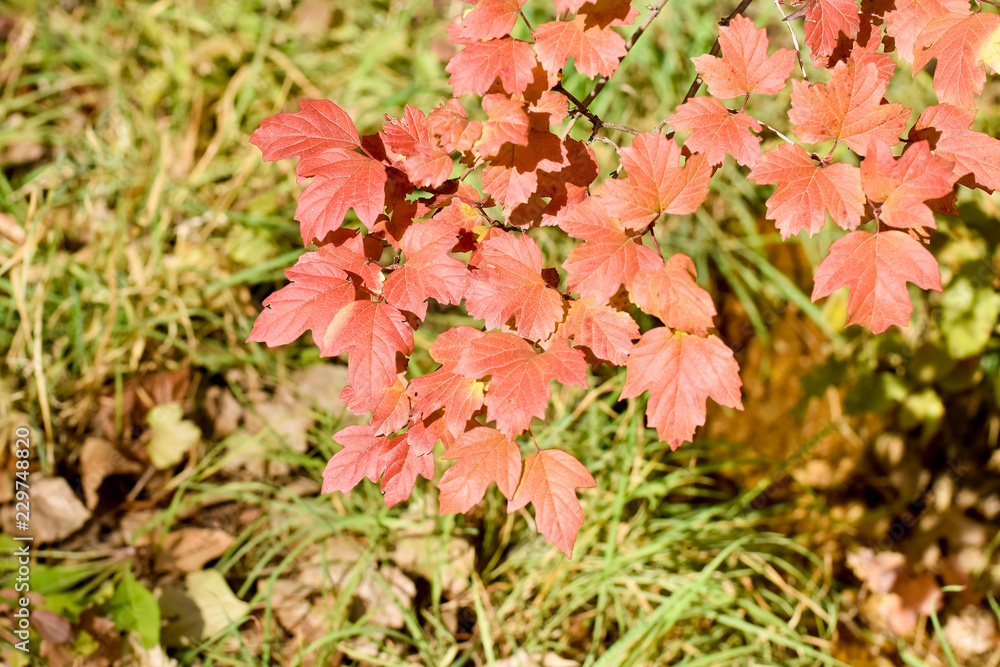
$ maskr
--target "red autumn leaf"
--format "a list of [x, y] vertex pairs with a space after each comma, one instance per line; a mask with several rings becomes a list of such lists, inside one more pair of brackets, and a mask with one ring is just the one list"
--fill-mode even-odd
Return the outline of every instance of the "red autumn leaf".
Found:
[[675, 141], [664, 136], [645, 133], [635, 137], [631, 146], [621, 149], [621, 163], [629, 177], [622, 179], [611, 179], [604, 182], [604, 200], [606, 208], [612, 216], [617, 217], [625, 229], [642, 230], [661, 213], [684, 215], [693, 213], [707, 197], [712, 171], [704, 156], [696, 155], [687, 158], [684, 164], [680, 164], [681, 150]]
[[[369, 235], [361, 234], [355, 230], [341, 229], [325, 238], [319, 251], [325, 260], [330, 262], [347, 273], [359, 288], [363, 287], [374, 293], [379, 292], [383, 281], [382, 268], [377, 262], [381, 257], [383, 246], [380, 240]], [[286, 274], [290, 279], [294, 279], [286, 270]], [[290, 269], [297, 272], [297, 267]]]
[[851, 63], [837, 63], [829, 82], [809, 84], [802, 81], [793, 81], [792, 104], [789, 116], [799, 137], [807, 143], [816, 144], [833, 139], [844, 141], [854, 152], [863, 155], [871, 138], [880, 138], [891, 146], [899, 143], [899, 134], [905, 126], [910, 111], [898, 103], [880, 104], [887, 87], [880, 79], [877, 66], [871, 62], [859, 67]]
[[528, 202], [534, 192], [538, 189], [539, 179], [539, 172], [557, 172], [563, 167], [569, 165], [566, 145], [553, 132], [530, 129], [528, 135], [528, 142], [524, 145], [505, 143], [484, 169], [482, 178], [483, 190], [491, 195], [498, 204], [508, 207]]
[[712, 327], [716, 310], [709, 293], [695, 283], [696, 269], [691, 258], [683, 254], [675, 254], [668, 259], [665, 265], [655, 271], [645, 271], [636, 275], [630, 293], [633, 302], [644, 311], [658, 318], [668, 327], [703, 336], [707, 335], [707, 329]]
[[630, 0], [591, 0], [579, 8], [579, 12], [585, 19], [585, 28], [589, 29], [594, 27], [623, 26], [633, 24], [639, 12], [631, 6]]
[[476, 427], [458, 437], [442, 458], [457, 461], [443, 475], [438, 485], [439, 491], [440, 515], [466, 512], [482, 500], [489, 485], [494, 482], [508, 500], [512, 499], [521, 475], [522, 460], [519, 446], [494, 428]]
[[861, 221], [865, 201], [859, 169], [844, 162], [820, 167], [802, 147], [796, 144], [783, 144], [763, 154], [749, 174], [749, 178], [759, 184], [774, 184], [778, 186], [767, 202], [767, 218], [774, 220], [783, 238], [787, 238], [804, 229], [811, 235], [822, 229], [828, 213], [839, 226], [845, 229], [854, 229]]
[[[376, 436], [393, 434], [407, 424], [410, 414], [410, 401], [407, 391], [408, 385], [404, 373], [399, 373], [394, 384], [384, 389], [373, 412], [370, 424]], [[349, 385], [344, 388], [341, 398], [349, 409], [356, 414], [361, 414], [368, 411], [364, 403], [358, 400], [355, 395], [353, 386]]]
[[380, 464], [383, 468], [380, 489], [383, 493], [386, 507], [390, 508], [411, 496], [418, 475], [433, 481], [434, 473], [434, 456], [420, 453], [420, 448], [412, 442], [411, 434], [408, 430], [406, 434], [395, 437], [380, 458]]
[[717, 165], [722, 163], [727, 152], [731, 152], [738, 163], [742, 165], [752, 167], [760, 154], [760, 139], [752, 132], [761, 132], [761, 127], [758, 121], [744, 112], [731, 113], [721, 102], [711, 97], [696, 97], [679, 106], [668, 122], [678, 131], [691, 133], [684, 144], [692, 151], [704, 154], [710, 165]]
[[413, 332], [400, 310], [389, 304], [366, 300], [353, 302], [340, 310], [334, 318], [326, 332], [321, 352], [325, 356], [334, 356], [348, 351], [348, 379], [353, 389], [356, 404], [368, 411], [374, 410], [381, 399], [384, 389], [394, 384], [397, 376], [397, 355], [408, 355], [413, 349]]
[[497, 154], [505, 143], [524, 146], [528, 144], [529, 119], [521, 102], [499, 94], [489, 94], [484, 97], [482, 101], [483, 110], [487, 113], [488, 120], [483, 122], [481, 136], [475, 143], [474, 147], [477, 153], [483, 156], [492, 156]]
[[388, 122], [379, 134], [385, 146], [392, 150], [392, 158], [400, 158], [393, 163], [402, 169], [412, 183], [422, 187], [438, 187], [450, 176], [453, 166], [453, 160], [449, 151], [442, 147], [436, 137], [432, 135], [427, 118], [423, 112], [406, 104], [403, 119], [386, 118]]
[[879, 82], [888, 86], [896, 70], [896, 63], [890, 54], [878, 52], [879, 47], [883, 46], [880, 38], [881, 34], [877, 32], [877, 36], [871, 37], [864, 44], [853, 42], [847, 61], [853, 64], [856, 70], [870, 64], [875, 65]]
[[910, 145], [898, 159], [894, 157], [890, 148], [882, 141], [875, 139], [862, 163], [860, 169], [865, 193], [871, 202], [881, 204], [877, 220], [887, 225], [899, 228], [936, 227], [932, 211], [924, 202], [943, 197], [951, 192], [957, 177], [953, 172], [953, 163], [932, 154], [927, 143], [922, 141]]
[[875, 234], [864, 231], [854, 231], [830, 245], [830, 252], [817, 269], [812, 297], [813, 302], [845, 286], [850, 289], [847, 325], [856, 324], [869, 327], [875, 334], [884, 331], [891, 325], [907, 326], [912, 307], [906, 285], [909, 280], [924, 289], [941, 290], [940, 276], [937, 261], [919, 242], [903, 231], [883, 231]]
[[855, 0], [811, 0], [805, 15], [805, 31], [806, 43], [811, 49], [814, 60], [831, 55], [834, 51], [841, 33], [851, 40], [859, 34], [860, 22], [858, 6]]
[[451, 58], [445, 70], [451, 74], [449, 81], [456, 95], [469, 94], [483, 95], [488, 91], [498, 76], [505, 91], [511, 95], [518, 95], [525, 91], [534, 79], [533, 70], [536, 64], [535, 54], [530, 45], [526, 42], [506, 37], [468, 44], [463, 50]]
[[550, 394], [549, 382], [554, 379], [563, 384], [587, 386], [586, 364], [583, 353], [562, 344], [555, 344], [540, 354], [527, 342], [517, 335], [499, 332], [487, 332], [464, 351], [454, 370], [471, 379], [480, 379], [491, 375], [490, 385], [486, 396], [487, 419], [496, 422], [498, 430], [511, 438], [527, 429], [533, 417], [544, 418]]
[[483, 126], [482, 121], [470, 121], [467, 117], [463, 106], [457, 99], [451, 98], [445, 103], [431, 112], [427, 120], [427, 126], [431, 134], [438, 137], [443, 145], [450, 151], [457, 151], [464, 152], [470, 150], [482, 134]]
[[1000, 28], [1000, 15], [982, 12], [970, 13], [967, 4], [964, 10], [940, 15], [930, 20], [918, 34], [913, 53], [913, 71], [921, 70], [932, 59], [937, 58], [932, 87], [941, 102], [965, 108], [975, 107], [974, 96], [981, 93], [987, 77], [980, 56], [980, 52], [993, 33]]
[[426, 298], [433, 298], [441, 304], [459, 304], [468, 288], [468, 269], [462, 262], [447, 255], [457, 242], [458, 227], [432, 219], [423, 223], [414, 223], [404, 233], [401, 242], [401, 247], [406, 256], [404, 262], [388, 275], [383, 292], [387, 301], [400, 309], [414, 313], [421, 321], [425, 318], [427, 309]]
[[955, 162], [954, 172], [965, 185], [980, 187], [989, 191], [1000, 190], [1000, 140], [983, 133], [969, 129], [976, 112], [963, 110], [950, 105], [943, 104], [929, 107], [922, 112], [910, 133], [910, 140], [926, 139], [937, 156]]
[[519, 13], [526, 0], [468, 0], [476, 6], [461, 18], [461, 29], [458, 34], [460, 38], [471, 40], [481, 40], [493, 38], [499, 38], [509, 35], [517, 21]]
[[540, 250], [535, 242], [526, 235], [515, 235], [502, 232], [482, 242], [471, 263], [476, 269], [471, 273], [470, 284], [466, 297], [466, 306], [470, 315], [485, 322], [488, 329], [500, 328], [513, 316], [519, 332], [528, 339], [541, 340], [547, 338], [563, 315], [561, 294], [547, 285], [542, 276], [542, 259]]
[[345, 428], [333, 435], [333, 440], [344, 447], [329, 460], [324, 472], [321, 493], [336, 491], [347, 492], [353, 488], [365, 477], [372, 481], [377, 481], [385, 467], [379, 463], [390, 445], [390, 438], [383, 436], [375, 436], [371, 425], [353, 425]]
[[706, 416], [706, 399], [711, 398], [720, 405], [741, 409], [739, 367], [730, 349], [717, 336], [702, 337], [659, 327], [644, 333], [629, 355], [626, 379], [621, 398], [635, 398], [648, 390], [650, 394], [646, 411], [648, 423], [656, 429], [660, 439], [670, 444], [673, 449], [693, 438], [696, 428], [704, 424]]
[[483, 332], [467, 325], [450, 329], [441, 334], [430, 347], [431, 358], [443, 365], [439, 369], [413, 380], [410, 385], [409, 393], [413, 400], [412, 411], [416, 418], [427, 418], [443, 408], [446, 428], [452, 434], [462, 433], [467, 423], [484, 404], [484, 384], [478, 380], [468, 378], [454, 370], [465, 349], [483, 336]]
[[617, 366], [623, 365], [634, 342], [640, 336], [638, 326], [628, 313], [616, 310], [599, 302], [592, 297], [584, 297], [573, 302], [565, 319], [556, 332], [555, 339], [572, 338], [573, 347], [586, 349], [598, 360]]
[[918, 33], [934, 19], [940, 16], [959, 13], [969, 14], [969, 0], [894, 0], [894, 9], [885, 15], [886, 33], [894, 39], [896, 51], [900, 57], [909, 64], [913, 64]]
[[386, 169], [383, 164], [359, 153], [341, 148], [335, 148], [309, 155], [301, 159], [296, 171], [300, 177], [316, 176], [300, 195], [294, 218], [301, 223], [301, 234], [305, 246], [315, 239], [323, 239], [328, 233], [339, 229], [349, 208], [353, 207], [358, 217], [365, 226], [371, 227], [379, 214], [383, 212], [385, 200]]
[[561, 70], [570, 57], [574, 58], [574, 63], [577, 70], [589, 77], [610, 76], [618, 69], [620, 60], [627, 54], [624, 37], [607, 27], [588, 27], [586, 23], [587, 17], [581, 14], [568, 21], [552, 21], [543, 23], [536, 28], [534, 33], [535, 41], [534, 47], [538, 60], [547, 71], [554, 72]]
[[[568, 102], [568, 98], [560, 93], [553, 91], [546, 91], [541, 94], [539, 99], [531, 104], [529, 109], [535, 117], [543, 115], [548, 116], [546, 125], [550, 125], [559, 123], [569, 114]], [[538, 129], [546, 129], [544, 126]]]
[[623, 283], [630, 288], [633, 278], [643, 271], [652, 271], [662, 266], [662, 260], [657, 253], [632, 239], [626, 232], [606, 211], [601, 197], [593, 196], [587, 198], [557, 217], [556, 223], [571, 236], [586, 240], [570, 252], [563, 265], [568, 275], [567, 287], [585, 297], [590, 296], [602, 303], [607, 303]]
[[556, 546], [568, 557], [572, 557], [572, 551], [578, 532], [584, 521], [584, 514], [574, 491], [578, 488], [590, 488], [596, 486], [596, 482], [584, 465], [571, 455], [560, 450], [546, 449], [529, 455], [524, 461], [524, 467], [520, 482], [513, 498], [508, 504], [508, 512], [519, 510], [531, 502], [535, 509], [535, 522], [538, 530], [548, 542]]
[[775, 94], [784, 88], [795, 61], [795, 52], [787, 49], [778, 49], [773, 54], [767, 55], [769, 43], [765, 28], [757, 29], [753, 21], [738, 14], [728, 25], [719, 29], [719, 41], [722, 57], [718, 57], [707, 54], [692, 58], [699, 75], [713, 96], [723, 99], [742, 97], [749, 94]]
[[341, 148], [349, 151], [360, 146], [360, 140], [352, 120], [344, 111], [330, 100], [301, 100], [300, 111], [296, 113], [281, 113], [264, 120], [259, 128], [251, 134], [250, 142], [261, 150], [264, 160], [273, 161], [294, 156], [304, 157], [335, 148]]
[[592, 0], [554, 0], [554, 2], [557, 14], [570, 13], [576, 13], [585, 5], [594, 1]]
[[556, 171], [538, 171], [538, 186], [526, 203], [504, 209], [510, 225], [527, 226], [535, 224], [548, 225], [555, 224], [555, 217], [568, 208], [582, 201], [588, 195], [588, 188], [599, 174], [599, 168], [592, 150], [584, 143], [567, 137], [563, 142], [567, 154], [566, 164]]
[[286, 276], [294, 282], [269, 295], [264, 301], [265, 308], [259, 314], [247, 342], [265, 342], [269, 347], [293, 342], [307, 330], [312, 330], [314, 342], [319, 346], [328, 327], [339, 310], [356, 299], [356, 287], [338, 263], [330, 259], [329, 246], [325, 246], [318, 251], [304, 253], [292, 268], [286, 269]]
[[430, 137], [427, 126], [426, 116], [422, 111], [407, 104], [404, 108], [404, 114], [402, 118], [392, 118], [387, 115], [385, 117], [386, 123], [378, 134], [384, 145], [400, 156], [404, 157], [416, 153], [418, 144], [429, 141]]

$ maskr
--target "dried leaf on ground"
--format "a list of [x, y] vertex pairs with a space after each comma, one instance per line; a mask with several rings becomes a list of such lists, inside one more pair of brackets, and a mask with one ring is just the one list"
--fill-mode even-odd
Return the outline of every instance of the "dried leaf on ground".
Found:
[[127, 459], [111, 442], [102, 438], [90, 437], [85, 440], [80, 452], [80, 460], [81, 482], [83, 489], [87, 508], [92, 510], [96, 507], [99, 500], [98, 492], [105, 478], [115, 474], [137, 474], [141, 472], [143, 467], [138, 462]]
[[[54, 478], [33, 477], [31, 485], [31, 528], [36, 543], [48, 544], [65, 539], [81, 528], [91, 518], [91, 513], [77, 497], [66, 480], [60, 477]], [[7, 534], [14, 533], [15, 511], [14, 506], [7, 505], [0, 509], [0, 523]]]
[[155, 568], [161, 571], [194, 572], [202, 569], [206, 563], [222, 555], [234, 543], [234, 538], [224, 531], [204, 528], [188, 527], [172, 532], [166, 536], [162, 550], [155, 560]]

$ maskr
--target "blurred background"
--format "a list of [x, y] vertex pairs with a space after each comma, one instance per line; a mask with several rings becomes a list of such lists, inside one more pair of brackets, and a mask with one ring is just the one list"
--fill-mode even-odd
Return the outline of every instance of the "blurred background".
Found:
[[[292, 161], [265, 164], [247, 138], [263, 119], [310, 98], [330, 98], [349, 112], [364, 135], [409, 104], [427, 110], [451, 95], [444, 66], [454, 52], [443, 27], [469, 6], [456, 0], [66, 2], [0, 2], [0, 469], [0, 661], [8, 665], [481, 665], [535, 667], [650, 665], [1000, 666], [1000, 332], [998, 196], [961, 190], [958, 218], [939, 218], [931, 249], [942, 265], [944, 293], [912, 292], [916, 310], [910, 327], [875, 336], [856, 327], [844, 330], [846, 291], [811, 305], [811, 275], [837, 231], [783, 242], [763, 213], [770, 188], [756, 188], [731, 160], [713, 177], [713, 196], [695, 215], [669, 219], [657, 233], [666, 252], [687, 252], [718, 303], [718, 330], [741, 364], [746, 412], [714, 409], [696, 441], [673, 452], [643, 425], [643, 400], [618, 401], [625, 373], [596, 369], [588, 390], [559, 388], [538, 438], [573, 452], [595, 475], [598, 487], [579, 493], [587, 518], [570, 561], [534, 532], [530, 511], [509, 514], [495, 489], [468, 515], [439, 517], [432, 485], [420, 481], [411, 501], [387, 511], [375, 484], [364, 482], [350, 494], [319, 495], [322, 469], [336, 448], [329, 436], [354, 420], [338, 398], [347, 373], [343, 360], [321, 359], [308, 338], [275, 350], [244, 342], [265, 297], [284, 283], [283, 271], [303, 251], [293, 216], [298, 191]], [[604, 119], [649, 131], [677, 105], [695, 76], [689, 57], [708, 51], [730, 6], [707, 0], [670, 1], [591, 108]], [[32, 432], [31, 504], [38, 561], [32, 567], [32, 656], [10, 649], [16, 427]], [[911, 78], [902, 64], [888, 98], [918, 108], [935, 103], [926, 71]], [[431, 371], [430, 333], [465, 319], [453, 310], [432, 307], [428, 326], [418, 332], [412, 368]], [[760, 1], [749, 12], [777, 46], [792, 46], [778, 8]], [[981, 99], [975, 129], [1000, 135], [1000, 87], [994, 79]], [[788, 89], [775, 99], [755, 100], [757, 117], [787, 129]], [[551, 267], [573, 243], [554, 234], [538, 237]], [[594, 84], [570, 70], [563, 84], [582, 99]], [[612, 147], [596, 143], [605, 175], [615, 166]], [[533, 22], [546, 19], [547, 2], [525, 7]]]

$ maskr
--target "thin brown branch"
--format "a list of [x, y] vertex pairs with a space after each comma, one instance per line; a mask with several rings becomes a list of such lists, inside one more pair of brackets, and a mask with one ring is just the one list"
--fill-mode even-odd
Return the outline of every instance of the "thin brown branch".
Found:
[[779, 0], [774, 0], [774, 6], [777, 7], [783, 18], [782, 22], [786, 24], [794, 46], [796, 58], [804, 81], [809, 81], [808, 77], [801, 54], [801, 49], [794, 30], [784, 12]]
[[592, 143], [596, 138], [598, 131], [602, 128], [623, 132], [634, 135], [641, 134], [638, 130], [623, 125], [606, 122], [592, 112], [577, 98], [570, 92], [563, 87], [560, 82], [552, 89], [565, 95], [575, 107], [572, 111], [577, 114], [587, 118], [592, 123], [593, 127], [592, 133], [588, 143]]
[[[642, 23], [630, 37], [625, 46], [626, 52], [626, 56], [652, 22], [658, 16], [669, 0], [661, 0], [657, 5], [646, 5], [650, 12]], [[611, 77], [602, 76], [594, 87], [582, 102], [582, 107], [589, 107], [589, 105], [602, 91], [606, 86]]]
[[[749, 7], [753, 0], [742, 0], [738, 6], [726, 17], [719, 22], [720, 27], [728, 26], [732, 19], [741, 14]], [[684, 97], [677, 106], [680, 106], [696, 95], [702, 84], [700, 76], [696, 76]], [[717, 37], [708, 55], [714, 56], [718, 56], [721, 48], [721, 45]], [[654, 128], [653, 133], [658, 134], [666, 125], [669, 119], [669, 116], [665, 118]]]

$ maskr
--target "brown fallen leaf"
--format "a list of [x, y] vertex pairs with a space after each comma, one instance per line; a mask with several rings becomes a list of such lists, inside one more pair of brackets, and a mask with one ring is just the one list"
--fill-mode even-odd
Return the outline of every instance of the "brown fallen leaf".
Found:
[[194, 572], [200, 570], [210, 561], [222, 555], [234, 543], [234, 538], [224, 531], [204, 528], [188, 527], [171, 532], [165, 537], [163, 547], [156, 558], [154, 568], [159, 571]]
[[[61, 541], [78, 530], [91, 518], [91, 513], [76, 496], [66, 480], [60, 477], [46, 478], [33, 476], [31, 486], [31, 515], [30, 528], [36, 544], [46, 544]], [[0, 524], [6, 533], [13, 533], [15, 526], [15, 506], [7, 505], [0, 509]]]
[[140, 474], [144, 468], [140, 463], [128, 459], [107, 440], [95, 437], [88, 437], [81, 448], [80, 457], [81, 484], [83, 488], [87, 508], [91, 510], [95, 509], [99, 500], [98, 492], [105, 478], [115, 474]]

